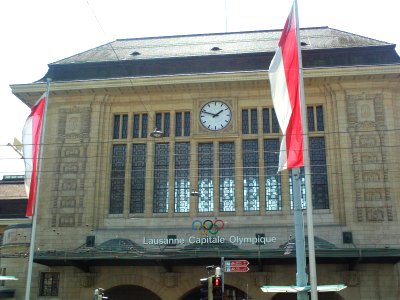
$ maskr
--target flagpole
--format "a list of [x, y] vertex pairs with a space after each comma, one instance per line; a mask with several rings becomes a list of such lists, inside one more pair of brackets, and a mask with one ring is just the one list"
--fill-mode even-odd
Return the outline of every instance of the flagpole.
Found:
[[307, 222], [308, 244], [310, 274], [311, 296], [312, 300], [318, 300], [317, 285], [315, 250], [314, 238], [313, 213], [311, 185], [311, 175], [309, 151], [308, 133], [305, 100], [304, 88], [303, 71], [301, 48], [298, 8], [297, 0], [294, 0], [295, 7], [296, 27], [296, 33], [298, 46], [299, 66], [300, 90], [300, 100], [302, 119], [303, 142], [304, 148], [304, 163], [305, 181]]
[[31, 284], [32, 278], [33, 260], [35, 249], [36, 230], [37, 224], [37, 213], [40, 196], [40, 186], [42, 165], [43, 149], [46, 124], [47, 115], [47, 111], [49, 96], [51, 78], [48, 78], [47, 81], [45, 106], [43, 116], [42, 126], [39, 145], [40, 145], [39, 154], [39, 161], [38, 172], [36, 173], [37, 181], [35, 197], [35, 203], [32, 218], [31, 238], [30, 245], [28, 265], [27, 276], [26, 288], [25, 293], [25, 300], [29, 300], [30, 298]]

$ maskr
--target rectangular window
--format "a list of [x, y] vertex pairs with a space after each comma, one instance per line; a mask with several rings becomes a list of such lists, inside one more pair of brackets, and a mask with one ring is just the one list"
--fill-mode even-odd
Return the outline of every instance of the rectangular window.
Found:
[[263, 111], [263, 133], [270, 133], [270, 127], [271, 129], [270, 120], [270, 109], [268, 108], [264, 108]]
[[183, 122], [182, 117], [182, 113], [180, 112], [176, 112], [175, 117], [175, 136], [182, 136], [182, 126]]
[[147, 114], [134, 114], [133, 119], [133, 138], [146, 138], [148, 129], [147, 127], [148, 125], [148, 118]]
[[130, 213], [144, 213], [145, 195], [145, 189], [146, 167], [146, 144], [132, 144], [132, 158], [131, 181], [131, 190], [130, 209]]
[[164, 213], [168, 212], [169, 182], [168, 170], [169, 164], [169, 144], [163, 143], [155, 144], [154, 174], [153, 200], [153, 213]]
[[123, 213], [124, 194], [125, 182], [125, 175], [126, 153], [126, 145], [122, 144], [120, 145], [113, 145], [112, 154], [111, 178], [110, 193], [110, 203], [109, 214], [119, 214]]
[[163, 136], [166, 137], [170, 136], [170, 113], [168, 112], [164, 113], [156, 113], [155, 126], [155, 128], [162, 131], [163, 132]]
[[244, 203], [244, 211], [259, 211], [259, 170], [258, 147], [258, 140], [244, 140], [242, 146], [243, 173]]
[[251, 109], [251, 133], [253, 134], [257, 134], [258, 132], [257, 114], [257, 109]]
[[310, 137], [309, 141], [310, 143], [310, 157], [311, 179], [312, 190], [313, 208], [316, 209], [329, 209], [328, 184], [327, 175], [326, 158], [325, 141], [324, 137]]
[[265, 180], [266, 202], [266, 211], [272, 211], [281, 210], [282, 208], [281, 180], [281, 176], [278, 173], [279, 153], [280, 149], [280, 144], [279, 139], [265, 139], [264, 142], [264, 160]]
[[190, 136], [190, 112], [183, 112], [185, 113], [180, 112], [176, 112], [175, 119], [175, 136]]
[[257, 134], [258, 132], [258, 124], [257, 113], [257, 109], [243, 109], [242, 112], [242, 133], [245, 134], [251, 133], [252, 134]]
[[40, 273], [40, 279], [39, 296], [58, 296], [59, 290], [60, 274], [57, 272], [44, 272]]
[[225, 142], [219, 144], [219, 187], [220, 195], [219, 193], [220, 203], [220, 211], [235, 211], [235, 146], [233, 142]]
[[114, 115], [113, 134], [113, 139], [125, 139], [127, 138], [128, 120], [128, 115], [126, 114], [116, 114], [118, 115]]
[[321, 105], [317, 106], [308, 106], [307, 109], [307, 116], [308, 128], [309, 132], [320, 131], [324, 131], [324, 122], [323, 107], [324, 106]]
[[175, 208], [175, 212], [189, 212], [190, 206], [190, 143], [186, 142], [182, 143], [175, 143], [175, 184], [174, 188]]
[[279, 128], [280, 130], [279, 124], [275, 111], [274, 107], [271, 111], [272, 123], [272, 133], [279, 133]]
[[199, 194], [198, 207], [199, 212], [212, 212], [214, 208], [213, 187], [213, 143], [204, 143], [198, 145], [198, 190]]
[[242, 134], [248, 134], [249, 132], [249, 125], [248, 114], [248, 110], [244, 110], [246, 109], [242, 110]]
[[185, 112], [184, 115], [184, 136], [190, 136], [190, 122], [191, 124], [190, 112]]

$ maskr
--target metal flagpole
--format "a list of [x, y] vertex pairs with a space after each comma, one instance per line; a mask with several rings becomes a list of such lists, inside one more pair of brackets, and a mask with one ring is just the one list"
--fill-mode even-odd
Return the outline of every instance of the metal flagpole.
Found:
[[305, 98], [304, 92], [303, 69], [301, 51], [299, 18], [297, 0], [294, 0], [296, 21], [296, 31], [298, 47], [299, 63], [300, 91], [300, 100], [302, 119], [303, 142], [304, 148], [304, 160], [305, 182], [307, 213], [307, 223], [308, 243], [310, 275], [311, 295], [311, 300], [317, 300], [318, 298], [315, 253], [314, 237], [313, 218], [312, 193], [311, 192], [311, 176], [309, 152], [308, 133], [306, 113]]
[[[301, 200], [301, 184], [300, 169], [295, 167], [292, 171], [293, 195], [293, 201], [295, 233], [296, 260], [296, 286], [303, 287], [307, 285], [308, 281], [306, 270], [305, 240], [304, 233], [304, 225], [302, 209]], [[308, 300], [308, 295], [307, 291], [299, 291], [297, 294], [297, 300]]]
[[47, 81], [45, 106], [43, 116], [40, 140], [39, 145], [40, 145], [39, 154], [39, 161], [38, 172], [36, 173], [37, 179], [37, 184], [35, 196], [35, 204], [32, 219], [31, 237], [30, 246], [28, 265], [27, 276], [26, 288], [25, 293], [25, 300], [29, 300], [30, 298], [31, 283], [32, 279], [33, 260], [35, 248], [36, 229], [37, 223], [38, 207], [40, 196], [40, 184], [41, 178], [42, 160], [45, 131], [47, 115], [47, 110], [49, 98], [50, 85], [51, 79], [48, 77]]

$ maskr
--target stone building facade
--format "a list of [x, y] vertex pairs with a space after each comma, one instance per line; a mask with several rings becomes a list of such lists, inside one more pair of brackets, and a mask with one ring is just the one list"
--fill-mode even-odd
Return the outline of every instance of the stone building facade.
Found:
[[[46, 89], [46, 79], [51, 78], [46, 124], [39, 204], [31, 299], [91, 299], [95, 288], [104, 288], [109, 299], [143, 299], [182, 300], [199, 299], [200, 278], [207, 276], [206, 266], [220, 264], [222, 260], [249, 260], [249, 272], [226, 272], [224, 278], [227, 299], [293, 299], [294, 295], [262, 293], [262, 285], [295, 285], [294, 232], [290, 172], [276, 173], [281, 135], [272, 104], [268, 79], [268, 64], [273, 57], [280, 31], [247, 32], [118, 40], [51, 64], [45, 77], [37, 82], [12, 86], [13, 94], [31, 107]], [[346, 284], [347, 288], [339, 292], [321, 293], [318, 299], [398, 299], [400, 295], [399, 170], [398, 146], [400, 122], [396, 116], [400, 113], [400, 61], [393, 45], [325, 27], [301, 29], [307, 121], [309, 132], [317, 278], [319, 284]], [[16, 299], [21, 299], [25, 289], [26, 257], [8, 257], [1, 262], [21, 280], [7, 284], [16, 289]], [[152, 135], [154, 128], [163, 133], [159, 138]]]

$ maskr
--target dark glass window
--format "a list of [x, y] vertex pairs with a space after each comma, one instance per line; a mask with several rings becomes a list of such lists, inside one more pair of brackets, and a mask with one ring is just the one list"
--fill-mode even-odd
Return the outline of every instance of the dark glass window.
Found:
[[131, 182], [131, 192], [130, 209], [130, 213], [144, 213], [145, 197], [146, 159], [146, 144], [132, 144], [132, 159]]
[[220, 207], [220, 211], [235, 211], [235, 146], [233, 142], [224, 142], [219, 144], [219, 173]]
[[128, 115], [126, 114], [123, 114], [119, 115], [114, 115], [114, 122], [113, 135], [113, 139], [125, 139], [127, 138], [128, 122]]
[[121, 119], [120, 115], [114, 115], [114, 122], [113, 135], [113, 139], [117, 139], [119, 138], [120, 124], [120, 117]]
[[242, 110], [242, 133], [244, 134], [248, 134], [249, 132], [249, 125], [248, 114], [248, 110]]
[[321, 106], [317, 106], [316, 108], [317, 124], [317, 130], [320, 131], [324, 131], [324, 122], [323, 107]]
[[133, 119], [133, 138], [139, 138], [140, 122], [140, 115], [138, 114], [134, 114]]
[[244, 202], [244, 211], [255, 211], [259, 210], [259, 170], [258, 147], [258, 140], [245, 140], [242, 145], [243, 174]]
[[314, 107], [310, 106], [312, 107], [307, 107], [307, 115], [308, 127], [308, 131], [312, 132], [315, 131], [315, 125], [314, 120], [315, 122], [314, 115]]
[[39, 296], [58, 296], [59, 291], [60, 273], [56, 272], [44, 272], [40, 273], [40, 281]]
[[324, 137], [310, 137], [310, 161], [311, 175], [312, 193], [313, 205], [314, 209], [329, 209], [328, 184], [327, 175], [326, 158], [325, 141]]
[[254, 134], [258, 133], [258, 129], [257, 116], [257, 109], [251, 109], [251, 133]]
[[175, 184], [174, 188], [175, 208], [175, 212], [189, 212], [190, 204], [190, 143], [186, 142], [181, 143], [175, 143]]
[[282, 208], [281, 182], [281, 177], [278, 173], [279, 154], [280, 146], [279, 139], [265, 139], [264, 142], [264, 161], [265, 179], [266, 201], [266, 211], [281, 210]]
[[198, 145], [198, 190], [199, 194], [198, 201], [198, 208], [199, 212], [212, 212], [214, 208], [213, 187], [213, 143], [203, 143]]
[[175, 136], [182, 136], [182, 114], [181, 112], [177, 112], [175, 115]]
[[162, 114], [160, 113], [156, 113], [155, 128], [159, 130], [162, 130]]
[[142, 138], [146, 138], [147, 137], [148, 129], [148, 115], [146, 114], [142, 114]]
[[185, 112], [184, 115], [184, 136], [190, 136], [190, 112]]
[[263, 111], [263, 133], [270, 133], [270, 109], [268, 108], [264, 108]]
[[164, 122], [163, 133], [165, 137], [168, 137], [170, 134], [170, 113], [164, 113]]
[[125, 180], [125, 175], [126, 153], [126, 145], [120, 144], [122, 145], [113, 145], [112, 154], [111, 178], [110, 195], [110, 206], [109, 210], [110, 214], [119, 214], [123, 213], [124, 194]]
[[164, 213], [168, 212], [168, 201], [169, 193], [168, 195], [169, 183], [168, 177], [169, 155], [169, 144], [163, 143], [155, 144], [155, 150], [154, 173], [154, 177], [153, 200], [153, 212], [158, 213]]
[[274, 109], [272, 109], [272, 133], [279, 133], [279, 123]]

